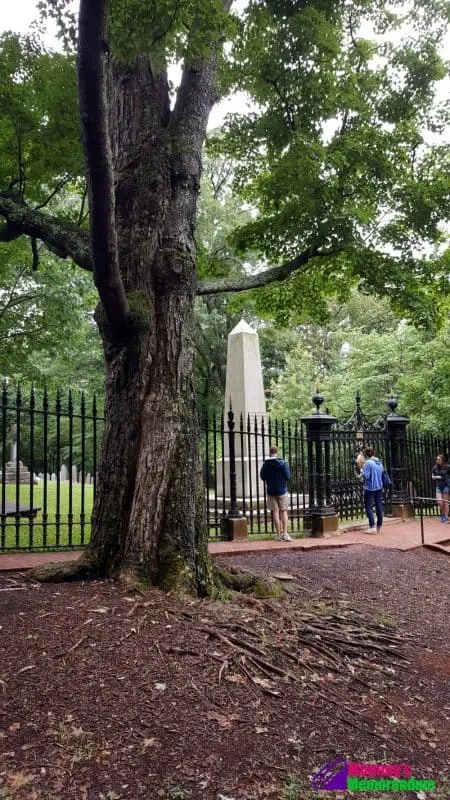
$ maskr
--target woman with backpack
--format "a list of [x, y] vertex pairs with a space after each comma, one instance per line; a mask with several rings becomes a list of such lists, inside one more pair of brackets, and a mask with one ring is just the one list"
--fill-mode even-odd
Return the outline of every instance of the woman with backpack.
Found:
[[[384, 479], [382, 474], [386, 474], [381, 460], [375, 456], [375, 449], [368, 446], [365, 450], [365, 456], [366, 460], [361, 470], [364, 482], [364, 505], [368, 517], [369, 527], [365, 532], [369, 534], [376, 534], [380, 532], [383, 524], [383, 489], [388, 476]], [[376, 528], [373, 510], [374, 504], [376, 513]]]

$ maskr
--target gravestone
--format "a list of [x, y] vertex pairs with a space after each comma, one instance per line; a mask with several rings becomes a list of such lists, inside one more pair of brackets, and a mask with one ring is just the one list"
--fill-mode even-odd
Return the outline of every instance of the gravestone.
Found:
[[[231, 405], [234, 414], [235, 432], [236, 476], [237, 496], [240, 500], [245, 496], [248, 500], [251, 483], [252, 498], [256, 500], [258, 486], [259, 498], [263, 497], [264, 485], [259, 476], [259, 472], [262, 465], [262, 438], [258, 434], [258, 462], [255, 458], [255, 437], [253, 433], [256, 422], [260, 433], [263, 420], [267, 430], [266, 409], [258, 333], [242, 319], [228, 336], [226, 379], [225, 406], [224, 412], [225, 418], [224, 458], [217, 461], [217, 476], [218, 492], [222, 492], [224, 470], [225, 486], [225, 495], [229, 498], [229, 447], [227, 415]], [[248, 440], [246, 434], [242, 441], [239, 433], [241, 414], [245, 432], [249, 418], [252, 431], [249, 456]], [[265, 442], [266, 457], [268, 454], [268, 438]]]
[[17, 426], [14, 424], [11, 429], [11, 442], [10, 461], [6, 464], [5, 477], [5, 483], [11, 483], [16, 484], [17, 482], [21, 484], [30, 483], [30, 473], [25, 465], [21, 461], [17, 461]]
[[78, 481], [78, 474], [76, 465], [72, 465], [72, 481], [73, 483], [77, 483]]
[[69, 474], [68, 467], [64, 464], [61, 465], [60, 474], [60, 478], [61, 482], [67, 482], [69, 479]]

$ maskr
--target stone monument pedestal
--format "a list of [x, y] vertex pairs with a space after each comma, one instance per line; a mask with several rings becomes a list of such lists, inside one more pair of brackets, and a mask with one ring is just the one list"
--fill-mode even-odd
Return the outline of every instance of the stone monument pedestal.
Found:
[[245, 517], [230, 518], [232, 517], [223, 517], [220, 522], [221, 536], [221, 541], [248, 541], [247, 520]]
[[393, 502], [391, 508], [391, 516], [395, 518], [399, 518], [404, 520], [414, 518], [415, 514], [414, 507], [412, 503], [408, 502], [403, 503]]
[[[250, 483], [251, 485], [251, 493], [254, 503], [257, 497], [264, 498], [264, 483], [260, 478], [259, 473], [263, 462], [262, 459], [257, 463], [254, 458], [250, 459], [247, 455], [243, 456], [237, 455], [235, 460], [236, 478], [236, 490], [238, 498], [245, 498], [248, 505], [250, 494]], [[218, 493], [222, 494], [224, 484], [225, 486], [225, 496], [230, 497], [230, 468], [229, 457], [227, 456], [217, 462], [217, 485]]]
[[309, 517], [310, 521], [310, 528], [308, 528], [311, 532], [311, 537], [322, 538], [325, 534], [334, 532], [339, 529], [339, 516], [335, 513], [330, 515], [316, 515]]
[[[17, 462], [11, 461], [6, 464], [5, 477], [5, 482], [15, 484], [17, 479]], [[19, 471], [19, 483], [22, 484], [30, 483], [30, 473], [25, 465], [20, 461], [18, 465]]]

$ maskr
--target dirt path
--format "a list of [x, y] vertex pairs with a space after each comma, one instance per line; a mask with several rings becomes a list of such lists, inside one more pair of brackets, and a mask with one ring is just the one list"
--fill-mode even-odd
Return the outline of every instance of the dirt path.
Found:
[[440, 800], [448, 800], [450, 789], [447, 776], [450, 705], [448, 682], [450, 668], [449, 605], [449, 558], [432, 552], [405, 553], [359, 547], [339, 550], [234, 557], [220, 562], [264, 573], [285, 573], [295, 580], [283, 580], [290, 593], [283, 602], [242, 598], [231, 602], [184, 602], [150, 590], [142, 596], [106, 582], [36, 587], [17, 575], [0, 575], [0, 796], [23, 800], [150, 800], [161, 798], [172, 800], [303, 800], [314, 797], [309, 788], [311, 773], [332, 757], [347, 754], [351, 759], [410, 763], [416, 776], [436, 778]]

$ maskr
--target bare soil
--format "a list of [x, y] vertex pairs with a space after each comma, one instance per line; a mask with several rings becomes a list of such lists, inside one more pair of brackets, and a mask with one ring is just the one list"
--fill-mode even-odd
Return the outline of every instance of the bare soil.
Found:
[[435, 778], [438, 792], [426, 796], [449, 799], [448, 752], [450, 717], [449, 557], [429, 551], [401, 552], [356, 546], [351, 548], [252, 555], [217, 559], [221, 565], [274, 576], [286, 589], [285, 599], [228, 596], [219, 601], [183, 601], [149, 589], [141, 593], [107, 582], [36, 585], [17, 573], [0, 575], [0, 797], [24, 800], [152, 800], [159, 797], [171, 800], [298, 800], [317, 796], [309, 789], [311, 774], [327, 761], [344, 754], [353, 760], [411, 764], [415, 778]]

